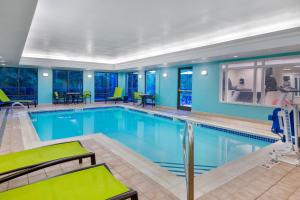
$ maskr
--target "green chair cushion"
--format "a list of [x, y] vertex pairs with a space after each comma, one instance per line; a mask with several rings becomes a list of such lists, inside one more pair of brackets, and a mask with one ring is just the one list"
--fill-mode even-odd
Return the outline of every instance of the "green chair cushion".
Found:
[[85, 154], [89, 152], [81, 146], [79, 142], [75, 141], [75, 142], [62, 143], [58, 144], [41, 147], [22, 151], [3, 155], [0, 155], [0, 173], [2, 173], [24, 167], [42, 163], [62, 158], [68, 157]]
[[89, 91], [84, 91], [83, 93], [83, 97], [86, 98], [90, 98], [91, 96], [91, 92]]
[[121, 98], [122, 97], [123, 89], [119, 87], [116, 87], [114, 91], [114, 96], [112, 97], [117, 98]]
[[108, 97], [108, 99], [120, 99], [122, 97]]
[[42, 181], [27, 185], [0, 193], [0, 200], [67, 200], [102, 200], [110, 198], [129, 191], [129, 189], [118, 180], [103, 166], [98, 166], [91, 168], [87, 169], [56, 177], [52, 178]]
[[0, 90], [0, 101], [5, 102], [10, 102], [11, 101], [8, 97], [1, 88]]
[[133, 94], [133, 98], [136, 100], [140, 100], [141, 99], [141, 95], [140, 97], [141, 93], [139, 92], [134, 92]]

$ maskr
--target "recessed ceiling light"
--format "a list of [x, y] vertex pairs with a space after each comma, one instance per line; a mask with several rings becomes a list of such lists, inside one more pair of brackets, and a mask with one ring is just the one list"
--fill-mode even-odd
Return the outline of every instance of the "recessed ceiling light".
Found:
[[300, 68], [300, 66], [292, 66], [295, 68]]
[[290, 68], [286, 68], [282, 70], [288, 71], [291, 70]]
[[3, 63], [0, 65], [4, 66], [7, 64]]
[[237, 58], [240, 57], [236, 55], [232, 57]]

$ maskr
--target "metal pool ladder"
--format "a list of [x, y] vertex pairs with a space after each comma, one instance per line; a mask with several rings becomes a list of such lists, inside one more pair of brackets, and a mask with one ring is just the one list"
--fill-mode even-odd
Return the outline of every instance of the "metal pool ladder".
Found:
[[[187, 200], [194, 200], [194, 141], [193, 124], [190, 122], [186, 122], [185, 129], [184, 127], [183, 144], [183, 157], [185, 173], [186, 183], [187, 196]], [[188, 139], [188, 149], [186, 149], [187, 144], [186, 139], [187, 137]]]

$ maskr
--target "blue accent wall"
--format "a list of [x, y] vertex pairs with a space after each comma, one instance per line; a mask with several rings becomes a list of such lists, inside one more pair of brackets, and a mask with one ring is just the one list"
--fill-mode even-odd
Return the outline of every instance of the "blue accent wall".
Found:
[[[52, 104], [52, 69], [48, 68], [39, 68], [38, 71], [38, 103], [41, 104]], [[44, 73], [48, 73], [48, 77], [44, 77], [43, 74]]]
[[[84, 71], [83, 74], [83, 91], [91, 91], [92, 98], [91, 99], [93, 103], [94, 101], [95, 85], [94, 82], [94, 72], [92, 71]], [[90, 77], [89, 79], [88, 75], [92, 75], [91, 79]]]
[[[168, 107], [172, 107], [176, 108], [177, 106], [177, 95], [178, 75], [177, 77], [178, 72], [178, 68], [174, 67], [170, 68], [162, 68], [158, 71], [160, 71], [159, 80], [160, 84], [159, 85], [159, 99], [158, 104], [162, 106]], [[163, 77], [164, 72], [165, 73], [167, 74], [167, 77]]]

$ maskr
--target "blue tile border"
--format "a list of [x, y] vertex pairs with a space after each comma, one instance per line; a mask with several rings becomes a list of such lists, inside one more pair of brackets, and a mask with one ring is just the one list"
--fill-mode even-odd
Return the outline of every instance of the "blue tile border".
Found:
[[255, 135], [254, 134], [240, 131], [232, 130], [224, 128], [214, 126], [203, 124], [197, 124], [197, 125], [202, 127], [211, 129], [221, 131], [227, 133], [241, 136], [250, 138], [267, 142], [272, 143], [274, 143], [278, 141], [278, 139], [265, 137], [261, 136]]
[[123, 107], [119, 106], [107, 106], [103, 107], [96, 107], [84, 108], [80, 109], [82, 108], [68, 109], [62, 109], [54, 110], [38, 111], [32, 111], [28, 112], [30, 116], [32, 114], [46, 113], [61, 112], [67, 112], [79, 110], [89, 110], [104, 109], [119, 108], [124, 109]]
[[172, 120], [175, 118], [172, 117], [159, 114], [153, 114], [153, 116], [154, 116], [166, 119], [174, 121]]
[[66, 112], [73, 111], [76, 109], [63, 109], [59, 110], [53, 110], [39, 111], [31, 111], [27, 113], [31, 116], [31, 114], [38, 114], [43, 113], [43, 114], [47, 113], [62, 112]]
[[[150, 113], [145, 111], [137, 110], [130, 108], [127, 109], [134, 112], [136, 112], [144, 114], [150, 114]], [[123, 109], [124, 109], [124, 108], [123, 107]]]

